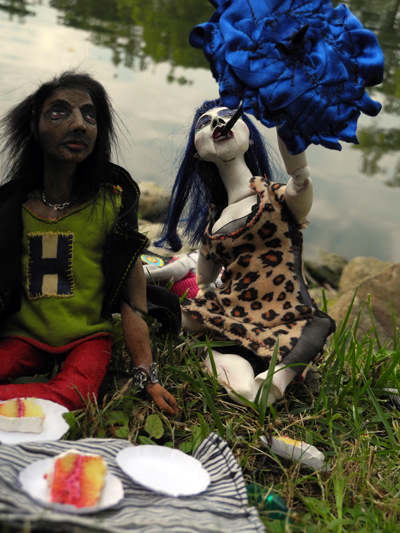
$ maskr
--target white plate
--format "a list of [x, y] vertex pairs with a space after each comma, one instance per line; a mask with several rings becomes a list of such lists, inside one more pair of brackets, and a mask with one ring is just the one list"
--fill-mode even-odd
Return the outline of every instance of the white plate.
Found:
[[68, 431], [69, 426], [61, 414], [69, 412], [67, 408], [54, 402], [47, 400], [37, 398], [36, 400], [38, 404], [42, 406], [45, 416], [43, 431], [39, 433], [33, 433], [13, 432], [0, 430], [0, 443], [5, 444], [17, 444], [26, 442], [50, 440], [58, 440]]
[[195, 495], [205, 491], [211, 482], [209, 474], [198, 460], [178, 450], [166, 447], [151, 445], [140, 445], [130, 447], [120, 451], [116, 458], [117, 463], [124, 472], [136, 482], [151, 490], [175, 497]]
[[54, 464], [54, 459], [50, 458], [37, 461], [31, 464], [19, 473], [19, 479], [22, 490], [28, 494], [32, 499], [44, 507], [48, 507], [56, 511], [77, 514], [91, 514], [111, 507], [117, 504], [124, 496], [123, 488], [120, 479], [108, 472], [105, 479], [105, 485], [99, 502], [96, 506], [78, 508], [69, 504], [54, 503], [50, 501], [50, 491], [47, 481], [44, 476]]

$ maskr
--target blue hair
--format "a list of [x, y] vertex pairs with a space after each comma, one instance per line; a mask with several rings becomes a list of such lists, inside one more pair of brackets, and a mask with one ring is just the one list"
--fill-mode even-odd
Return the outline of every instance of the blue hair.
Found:
[[[206, 101], [196, 110], [190, 130], [186, 149], [183, 153], [176, 179], [173, 187], [167, 213], [167, 217], [161, 233], [160, 239], [153, 244], [159, 247], [166, 247], [175, 252], [179, 251], [182, 246], [182, 241], [178, 234], [178, 225], [181, 234], [190, 245], [197, 246], [202, 240], [207, 227], [210, 205], [223, 208], [227, 206], [227, 194], [219, 174], [217, 167], [214, 163], [204, 161], [195, 157], [196, 151], [194, 142], [195, 132], [195, 126], [199, 117], [211, 109], [221, 106], [220, 99]], [[241, 117], [249, 129], [251, 142], [249, 148], [244, 156], [246, 164], [254, 176], [264, 175], [271, 180], [271, 166], [265, 141], [256, 127], [244, 113]]]

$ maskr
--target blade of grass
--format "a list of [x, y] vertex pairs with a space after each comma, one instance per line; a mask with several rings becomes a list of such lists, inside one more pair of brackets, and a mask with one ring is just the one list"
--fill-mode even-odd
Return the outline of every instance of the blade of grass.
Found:
[[217, 391], [218, 385], [218, 373], [217, 371], [213, 353], [211, 346], [207, 338], [207, 349], [211, 365], [214, 378], [214, 389], [213, 391], [214, 395]]
[[391, 298], [390, 300], [391, 313], [393, 332], [393, 349], [396, 350], [398, 345], [398, 329], [396, 326], [396, 320], [394, 312], [393, 303]]
[[322, 297], [322, 311], [327, 314], [328, 312], [328, 308], [326, 295], [324, 287], [321, 287]]
[[348, 310], [346, 314], [344, 319], [340, 322], [337, 333], [338, 333], [338, 335], [342, 334], [345, 330], [347, 326], [348, 322], [354, 303], [358, 290], [358, 286], [357, 286]]
[[365, 357], [364, 370], [364, 375], [368, 376], [369, 374], [373, 358], [373, 347], [374, 343], [372, 339], [370, 339], [366, 342], [369, 342], [368, 352], [366, 358]]
[[336, 504], [336, 508], [338, 519], [338, 526], [337, 533], [342, 533], [342, 526], [341, 521], [343, 517], [343, 504], [345, 491], [346, 487], [345, 488], [346, 483], [344, 478], [343, 467], [340, 455], [339, 454], [337, 461], [336, 467], [336, 471], [332, 477], [333, 483], [335, 500]]
[[259, 408], [259, 423], [260, 427], [264, 426], [266, 411], [268, 404], [268, 399], [272, 383], [273, 376], [275, 371], [279, 346], [279, 336], [276, 342], [272, 357], [269, 366], [267, 376], [264, 382], [260, 387], [255, 400], [256, 404], [260, 395]]
[[192, 350], [195, 349], [207, 348], [209, 346], [212, 348], [224, 347], [235, 346], [236, 344], [235, 342], [229, 341], [210, 341], [208, 338], [204, 341], [199, 341], [199, 340], [195, 338], [194, 342], [189, 345]]
[[385, 427], [386, 430], [391, 444], [395, 449], [396, 445], [396, 444], [393, 432], [385, 416], [381, 407], [372, 390], [368, 385], [367, 390], [368, 394], [373, 404], [378, 415], [380, 420]]
[[196, 375], [198, 383], [199, 383], [202, 390], [209, 409], [213, 417], [216, 426], [221, 437], [224, 438], [225, 434], [225, 430], [220, 417], [216, 408], [212, 400], [211, 396], [205, 383], [201, 377], [199, 372], [196, 367], [192, 367]]
[[345, 352], [347, 343], [350, 338], [347, 334], [344, 340], [347, 341], [340, 344], [335, 333], [333, 340], [337, 356], [337, 364], [334, 365], [334, 370], [336, 370], [335, 366], [339, 366], [336, 373], [336, 394], [338, 397], [341, 384], [341, 379], [340, 379], [343, 374], [343, 369], [345, 361]]
[[400, 361], [400, 347], [398, 347], [396, 352], [392, 352], [390, 358], [389, 363], [376, 382], [375, 385], [376, 388], [384, 388], [387, 384], [389, 382], [393, 379], [393, 375], [395, 374], [395, 369], [399, 367]]
[[174, 383], [177, 384], [177, 378], [175, 370], [174, 361], [173, 340], [173, 336], [172, 332], [169, 332], [168, 335], [167, 343], [168, 349], [168, 353], [170, 365], [170, 369], [172, 377]]
[[371, 321], [375, 335], [376, 341], [379, 349], [381, 349], [382, 348], [376, 328], [375, 323], [375, 321], [373, 315], [371, 299], [371, 295], [369, 293], [368, 295], [368, 304], [370, 315]]

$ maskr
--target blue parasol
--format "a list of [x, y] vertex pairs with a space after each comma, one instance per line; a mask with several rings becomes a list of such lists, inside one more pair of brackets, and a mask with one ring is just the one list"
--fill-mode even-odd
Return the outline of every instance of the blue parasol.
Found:
[[383, 55], [375, 35], [364, 28], [358, 19], [343, 4], [335, 8], [326, 0], [209, 0], [216, 10], [209, 21], [194, 28], [188, 38], [192, 46], [202, 48], [218, 83], [222, 104], [233, 110], [243, 103], [244, 111], [252, 114], [268, 127], [282, 125], [278, 133], [292, 154], [299, 154], [310, 144], [320, 144], [328, 148], [341, 150], [339, 140], [358, 144], [356, 133], [358, 118], [361, 112], [375, 117], [381, 109], [381, 104], [371, 99], [365, 91], [365, 87], [380, 84], [383, 77]]

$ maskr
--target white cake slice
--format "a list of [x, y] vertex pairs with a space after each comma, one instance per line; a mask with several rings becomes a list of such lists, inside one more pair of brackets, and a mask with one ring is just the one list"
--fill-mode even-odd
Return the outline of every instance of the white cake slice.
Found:
[[42, 432], [45, 416], [43, 409], [37, 402], [35, 398], [17, 398], [0, 403], [0, 430], [11, 432], [38, 433]]

